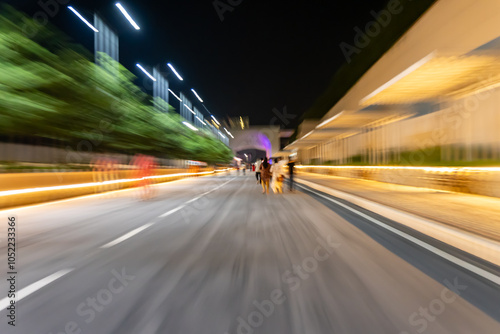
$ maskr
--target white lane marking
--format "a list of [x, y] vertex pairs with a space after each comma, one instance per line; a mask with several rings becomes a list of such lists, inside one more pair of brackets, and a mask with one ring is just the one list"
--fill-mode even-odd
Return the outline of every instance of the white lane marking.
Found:
[[[61, 270], [34, 283], [18, 291], [17, 295], [16, 302], [18, 302], [28, 296], [54, 281], [67, 274], [74, 270], [74, 268], [70, 268]], [[152, 222], [140, 227], [100, 247], [101, 248], [108, 248], [120, 243], [129, 238], [154, 225], [156, 223]], [[10, 298], [7, 297], [0, 300], [0, 311], [6, 309], [10, 304]], [[186, 205], [182, 205], [178, 207], [163, 214], [158, 217], [164, 217], [169, 215], [183, 208]], [[234, 178], [230, 180], [212, 190], [201, 195], [196, 198], [197, 199], [223, 186], [234, 179]]]
[[188, 204], [193, 202], [214, 191], [220, 188], [225, 185], [231, 181], [235, 179], [236, 178], [233, 178], [220, 185], [213, 189], [195, 197], [193, 199], [189, 200], [182, 205], [163, 214], [158, 217], [165, 217], [183, 208]]
[[192, 203], [193, 202], [201, 198], [203, 195], [199, 195], [201, 196], [198, 196], [186, 202], [186, 204]]
[[414, 237], [388, 225], [374, 218], [331, 198], [310, 189], [305, 188], [298, 184], [298, 186], [338, 205], [380, 226], [412, 242], [451, 262], [479, 275], [484, 278], [500, 286], [500, 277], [497, 276], [485, 270], [467, 262], [422, 241]]
[[182, 205], [163, 214], [158, 217], [164, 217], [169, 215], [183, 208], [188, 204], [193, 202], [214, 191], [219, 189], [223, 186], [235, 179], [236, 178], [233, 178], [229, 180], [213, 189], [195, 197], [192, 199], [187, 201]]
[[236, 177], [234, 178], [233, 178], [229, 180], [215, 188], [202, 194], [201, 196], [203, 196], [212, 192], [222, 187], [233, 180], [237, 178]]
[[149, 223], [133, 230], [118, 238], [100, 247], [101, 248], [109, 248], [122, 242], [127, 239], [128, 239], [155, 224], [153, 223]]
[[[100, 247], [101, 248], [109, 248], [114, 246], [126, 240], [155, 224], [156, 220], [153, 221], [140, 227], [135, 229], [116, 239]], [[186, 204], [190, 203], [218, 189], [235, 179], [233, 178], [213, 189], [200, 195], [173, 209], [157, 217], [162, 218], [170, 215], [178, 211], [186, 206]]]
[[162, 218], [172, 214], [181, 209], [185, 207], [185, 205], [182, 205], [165, 213], [159, 216], [159, 217], [163, 217]]
[[[16, 302], [18, 302], [24, 298], [35, 292], [45, 286], [74, 270], [74, 268], [70, 268], [68, 269], [64, 269], [57, 272], [38, 281], [18, 291], [17, 295]], [[0, 302], [0, 311], [5, 309], [10, 303], [10, 298], [3, 298]]]

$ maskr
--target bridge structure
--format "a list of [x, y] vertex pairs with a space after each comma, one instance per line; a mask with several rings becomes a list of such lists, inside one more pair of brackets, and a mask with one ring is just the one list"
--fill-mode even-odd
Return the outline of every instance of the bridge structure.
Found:
[[236, 156], [246, 162], [252, 163], [261, 158], [267, 157], [271, 157], [280, 151], [280, 126], [250, 126], [243, 129], [230, 129], [235, 139], [230, 139], [229, 146], [233, 151]]

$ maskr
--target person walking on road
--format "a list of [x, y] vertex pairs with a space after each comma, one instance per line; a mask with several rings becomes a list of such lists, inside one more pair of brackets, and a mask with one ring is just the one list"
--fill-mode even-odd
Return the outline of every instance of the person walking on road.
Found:
[[255, 164], [256, 175], [257, 183], [261, 183], [261, 173], [260, 168], [262, 163], [262, 159], [258, 160], [257, 160]]
[[294, 177], [294, 173], [295, 161], [291, 158], [293, 157], [289, 157], [289, 163], [287, 164], [289, 172], [289, 189], [291, 193], [293, 190]]
[[274, 164], [272, 165], [270, 170], [272, 174], [272, 188], [275, 193], [282, 193], [283, 172], [283, 165], [279, 158], [275, 158], [274, 160]]
[[269, 192], [269, 186], [271, 175], [271, 174], [270, 170], [271, 166], [268, 162], [266, 156], [260, 166], [261, 178], [261, 182], [263, 189], [263, 194], [267, 192], [268, 194]]

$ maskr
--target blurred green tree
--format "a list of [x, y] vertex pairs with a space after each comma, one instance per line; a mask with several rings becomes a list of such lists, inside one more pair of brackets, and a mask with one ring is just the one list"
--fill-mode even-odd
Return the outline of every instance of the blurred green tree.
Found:
[[161, 157], [200, 160], [209, 163], [229, 162], [233, 156], [232, 151], [224, 144], [216, 139], [207, 131], [195, 132], [182, 125], [182, 119], [171, 106], [161, 99], [154, 100], [133, 83], [135, 76], [121, 65], [105, 54], [98, 54], [100, 67], [91, 61], [91, 55], [80, 46], [73, 44], [58, 30], [50, 26], [38, 27], [35, 37], [28, 37], [21, 27], [36, 27], [32, 19], [3, 4], [0, 17], [0, 134], [5, 137], [46, 138], [55, 139], [73, 147], [85, 140], [88, 150], [103, 152], [117, 152], [130, 154], [141, 153]]

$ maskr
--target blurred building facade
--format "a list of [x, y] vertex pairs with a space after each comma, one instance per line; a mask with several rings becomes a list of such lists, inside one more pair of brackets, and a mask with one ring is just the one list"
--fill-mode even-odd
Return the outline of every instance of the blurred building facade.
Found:
[[389, 164], [420, 165], [431, 163], [465, 161], [500, 161], [500, 45], [500, 2], [493, 0], [472, 1], [468, 0], [438, 0], [402, 37], [391, 49], [372, 66], [341, 100], [334, 105], [321, 120], [306, 120], [299, 126], [297, 140], [286, 147], [287, 151], [297, 151], [299, 161], [305, 164], [331, 164], [335, 165], [358, 164], [376, 165]]

